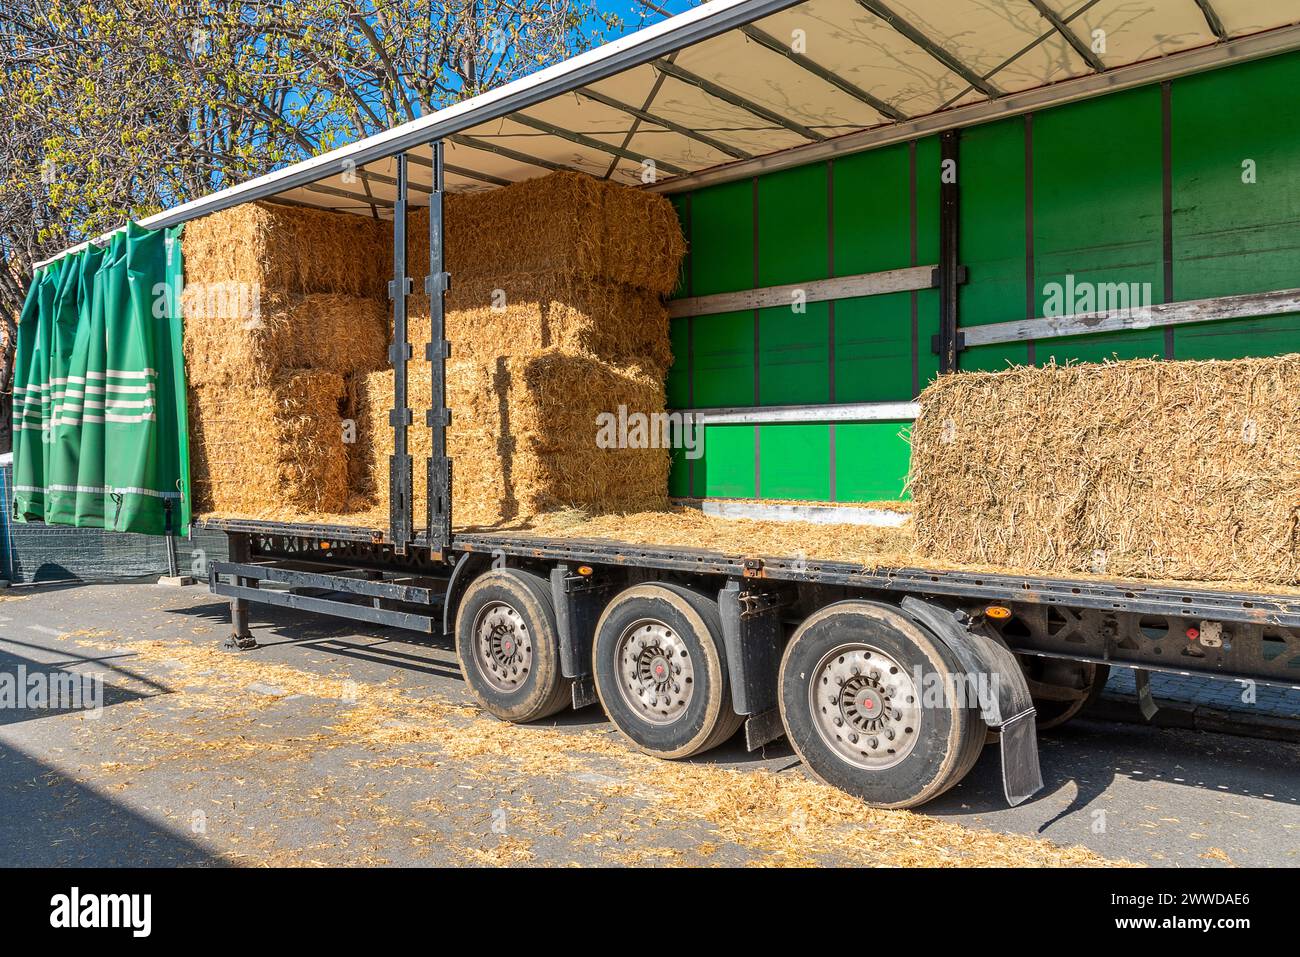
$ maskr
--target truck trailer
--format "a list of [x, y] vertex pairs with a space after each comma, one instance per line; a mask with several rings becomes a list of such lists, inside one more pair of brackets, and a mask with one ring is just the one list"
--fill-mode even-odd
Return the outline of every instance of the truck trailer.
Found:
[[[144, 229], [165, 229], [248, 202], [265, 201], [391, 218], [393, 240], [389, 518], [383, 527], [199, 516], [196, 524], [227, 536], [230, 559], [207, 563], [208, 588], [231, 602], [231, 650], [253, 649], [248, 608], [255, 602], [451, 639], [478, 704], [503, 721], [530, 722], [597, 703], [636, 748], [670, 760], [697, 756], [741, 732], [750, 751], [785, 736], [813, 775], [877, 807], [920, 806], [958, 783], [996, 740], [1007, 801], [1016, 805], [1041, 790], [1037, 733], [1075, 717], [1100, 691], [1110, 668], [1133, 668], [1143, 711], [1155, 711], [1147, 676], [1160, 671], [1295, 688], [1300, 667], [1300, 590], [1231, 589], [1106, 576], [990, 573], [963, 567], [871, 567], [809, 554], [769, 554], [455, 526], [445, 368], [457, 345], [445, 336], [443, 299], [453, 280], [445, 265], [443, 202], [448, 191], [496, 188], [557, 170], [578, 170], [670, 196], [690, 248], [675, 300], [669, 404], [704, 423], [708, 465], [678, 457], [671, 494], [759, 517], [782, 499], [839, 505], [902, 498], [908, 447], [898, 435], [931, 377], [968, 370], [1096, 357], [1228, 358], [1300, 352], [1300, 291], [1292, 278], [1300, 234], [1300, 134], [1278, 122], [1300, 77], [1300, 27], [1285, 3], [1166, 0], [1131, 18], [1115, 3], [827, 0], [714, 0], [684, 14], [424, 118], [143, 220]], [[1078, 276], [1156, 290], [1151, 308], [1043, 309], [1043, 283]], [[431, 301], [430, 341], [409, 342], [407, 309], [418, 280]], [[409, 212], [428, 206], [429, 260], [407, 257]], [[407, 371], [421, 361], [433, 369], [430, 394], [410, 394]], [[416, 462], [408, 441], [413, 428], [431, 429], [433, 454]], [[413, 503], [414, 469], [428, 474], [425, 507]], [[188, 521], [182, 495], [168, 502], [167, 520]], [[1222, 192], [1255, 170], [1254, 192]], [[792, 295], [807, 307], [790, 323]]]

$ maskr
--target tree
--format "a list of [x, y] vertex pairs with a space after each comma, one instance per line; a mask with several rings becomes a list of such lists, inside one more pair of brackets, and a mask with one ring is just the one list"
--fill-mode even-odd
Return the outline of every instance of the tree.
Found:
[[0, 11], [0, 314], [0, 392], [10, 393], [16, 324], [35, 263], [75, 243], [147, 215], [402, 122], [504, 83], [587, 48], [620, 23], [585, 0], [318, 0], [6, 0]]

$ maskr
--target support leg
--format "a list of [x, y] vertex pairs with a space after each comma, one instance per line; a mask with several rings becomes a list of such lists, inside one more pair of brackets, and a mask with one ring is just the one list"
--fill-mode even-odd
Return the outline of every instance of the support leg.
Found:
[[[257, 643], [251, 634], [248, 624], [248, 603], [246, 599], [232, 597], [230, 604], [232, 628], [231, 633], [222, 646], [225, 650], [237, 651], [248, 650], [258, 647]], [[248, 536], [231, 532], [228, 536], [229, 553], [231, 562], [248, 562], [250, 555]], [[236, 585], [252, 584], [245, 579], [236, 577]]]

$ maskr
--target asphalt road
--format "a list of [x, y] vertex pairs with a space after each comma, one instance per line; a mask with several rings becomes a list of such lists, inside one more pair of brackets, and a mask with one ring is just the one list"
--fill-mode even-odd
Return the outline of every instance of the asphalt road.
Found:
[[1300, 864], [1300, 746], [1221, 735], [1080, 720], [1041, 741], [1045, 792], [1020, 808], [1004, 807], [995, 748], [989, 748], [967, 780], [916, 815], [858, 809], [809, 781], [784, 741], [749, 755], [734, 741], [696, 762], [661, 763], [627, 751], [596, 707], [567, 713], [547, 728], [514, 728], [477, 715], [449, 645], [382, 628], [358, 632], [350, 622], [254, 608], [255, 651], [231, 655], [217, 649], [228, 630], [226, 606], [201, 589], [122, 584], [15, 588], [0, 594], [0, 673], [105, 675], [101, 713], [0, 707], [0, 865], [287, 864], [632, 864], [1095, 863], [1102, 859], [1184, 866]]

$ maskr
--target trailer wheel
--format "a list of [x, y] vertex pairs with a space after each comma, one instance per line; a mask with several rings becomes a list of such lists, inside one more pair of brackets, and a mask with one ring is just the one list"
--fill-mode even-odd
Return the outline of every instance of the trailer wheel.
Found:
[[1021, 656], [1037, 714], [1037, 727], [1040, 732], [1061, 727], [1086, 710], [1099, 698], [1105, 687], [1110, 673], [1109, 665]]
[[655, 756], [672, 759], [690, 757], [720, 745], [737, 731], [743, 719], [732, 710], [730, 687], [721, 637], [722, 625], [718, 602], [677, 584], [657, 583], [637, 585], [622, 592], [607, 606], [597, 626], [593, 654], [593, 672], [598, 696], [612, 723], [640, 749]]
[[458, 609], [455, 629], [457, 654], [465, 680], [484, 709], [499, 718], [516, 723], [533, 721], [555, 714], [569, 702], [571, 682], [561, 675], [556, 617], [549, 583], [540, 577], [518, 569], [494, 569], [479, 576], [468, 587]]
[[958, 691], [966, 690], [965, 671], [947, 647], [919, 625], [891, 607], [864, 601], [844, 601], [825, 607], [801, 623], [785, 650], [780, 671], [781, 715], [789, 741], [811, 772], [819, 779], [878, 807], [905, 808], [925, 803], [957, 783], [974, 764], [986, 740], [986, 726], [976, 705], [968, 708], [965, 695], [950, 693], [953, 677]]

